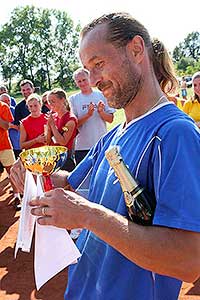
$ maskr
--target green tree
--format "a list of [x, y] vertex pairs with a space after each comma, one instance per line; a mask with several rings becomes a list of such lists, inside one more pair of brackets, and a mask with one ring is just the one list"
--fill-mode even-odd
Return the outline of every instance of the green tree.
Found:
[[16, 69], [14, 61], [15, 61], [14, 55], [16, 55], [11, 51], [6, 51], [6, 47], [1, 43], [1, 37], [0, 40], [0, 62], [1, 72], [2, 78], [6, 81], [8, 81], [9, 90], [11, 89], [12, 81], [12, 80], [16, 74]]
[[187, 58], [191, 58], [196, 61], [198, 61], [200, 56], [200, 33], [198, 32], [193, 32], [189, 34], [186, 37], [183, 42], [179, 43], [179, 45], [175, 47], [174, 51], [173, 52], [173, 60], [176, 62], [180, 61], [180, 59], [184, 57]]
[[175, 63], [181, 60], [181, 59], [184, 55], [184, 50], [183, 43], [179, 43], [179, 45], [174, 48], [172, 55], [173, 60]]
[[190, 74], [192, 73], [187, 73], [188, 66], [189, 67], [194, 68], [195, 64], [195, 60], [191, 58], [183, 57], [181, 57], [179, 61], [176, 63], [176, 67], [178, 71], [179, 70], [181, 74], [180, 75], [186, 74]]
[[72, 83], [72, 73], [78, 64], [77, 51], [80, 26], [74, 27], [73, 21], [69, 17], [66, 12], [62, 12], [57, 10], [52, 10], [36, 8], [32, 6], [14, 8], [10, 21], [1, 28], [0, 35], [0, 60], [1, 72], [5, 80], [11, 81], [13, 77], [20, 79], [29, 78], [36, 84], [40, 86], [41, 90], [50, 89], [52, 85], [56, 84], [62, 87], [69, 87]]
[[193, 32], [189, 34], [188, 35], [184, 41], [184, 52], [186, 56], [186, 57], [190, 57], [194, 59], [196, 61], [198, 61], [200, 56], [200, 33], [198, 32]]
[[34, 46], [34, 40], [37, 33], [35, 29], [37, 26], [37, 11], [38, 11], [35, 7], [31, 6], [31, 7], [27, 6], [23, 8], [16, 8], [11, 15], [11, 20], [9, 26], [13, 34], [13, 38], [10, 42], [11, 46], [14, 46], [18, 55], [17, 64], [18, 70], [18, 74], [23, 78], [31, 78], [34, 82], [34, 68], [37, 64], [37, 52]]
[[1, 74], [4, 80], [8, 81], [9, 89], [11, 88], [12, 80], [17, 74], [17, 68], [18, 64], [17, 63], [18, 55], [16, 49], [11, 41], [13, 40], [13, 33], [10, 29], [10, 26], [7, 24], [3, 26], [1, 31], [0, 32], [0, 60]]
[[197, 68], [199, 59], [200, 57], [200, 33], [198, 32], [193, 32], [189, 34], [188, 34], [184, 41], [178, 44], [180, 45], [176, 46], [173, 52], [173, 60], [175, 63], [176, 69], [179, 76], [191, 74], [193, 74]]
[[45, 10], [41, 10], [38, 19], [37, 33], [35, 42], [35, 46], [38, 51], [38, 69], [36, 73], [36, 78], [40, 85], [42, 90], [49, 89], [51, 89], [51, 76], [50, 71], [52, 68], [51, 63], [52, 65], [54, 54], [53, 38], [52, 29], [52, 11], [47, 9], [43, 9]]
[[54, 42], [55, 62], [56, 82], [63, 88], [70, 88], [73, 83], [72, 80], [72, 74], [74, 70], [78, 65], [77, 51], [78, 45], [80, 26], [79, 24], [74, 30], [74, 26], [73, 22], [66, 12], [62, 12], [54, 9], [54, 15], [56, 19], [56, 23], [54, 36], [55, 36]]

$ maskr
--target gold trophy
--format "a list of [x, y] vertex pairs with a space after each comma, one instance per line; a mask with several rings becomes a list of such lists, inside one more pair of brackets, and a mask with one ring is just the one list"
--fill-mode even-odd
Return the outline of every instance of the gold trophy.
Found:
[[45, 192], [53, 189], [53, 187], [50, 176], [53, 173], [59, 170], [67, 159], [67, 148], [63, 146], [43, 146], [41, 147], [28, 149], [21, 152], [20, 157], [24, 167], [35, 175], [41, 175], [42, 177], [42, 184]]

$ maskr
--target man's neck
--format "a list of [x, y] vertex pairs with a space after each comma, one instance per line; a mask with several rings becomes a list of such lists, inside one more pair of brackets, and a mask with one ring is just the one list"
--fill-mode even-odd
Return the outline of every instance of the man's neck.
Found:
[[[128, 123], [132, 120], [146, 113], [156, 106], [159, 105], [160, 101], [168, 101], [167, 99], [164, 95], [159, 85], [153, 85], [155, 86], [148, 87], [147, 91], [145, 90], [140, 91], [133, 101], [124, 109], [127, 123]], [[151, 90], [151, 93], [146, 92]]]

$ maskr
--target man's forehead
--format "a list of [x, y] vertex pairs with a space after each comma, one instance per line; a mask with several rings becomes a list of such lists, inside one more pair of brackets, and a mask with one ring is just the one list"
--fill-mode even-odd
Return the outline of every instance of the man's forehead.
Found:
[[102, 42], [107, 40], [105, 38], [107, 34], [107, 24], [99, 24], [94, 27], [94, 28], [89, 31], [81, 38], [80, 45], [80, 52], [87, 46], [93, 43], [98, 42]]
[[21, 89], [31, 88], [32, 89], [31, 85], [28, 83], [24, 84], [22, 87], [21, 85]]
[[93, 60], [94, 60], [96, 56], [98, 57], [100, 53], [102, 54], [105, 48], [106, 44], [109, 44], [106, 40], [107, 32], [107, 25], [105, 24], [101, 24], [96, 26], [96, 27], [85, 34], [80, 43], [79, 54], [82, 63], [85, 68], [87, 68], [86, 65], [87, 64]]
[[75, 79], [86, 78], [88, 77], [88, 74], [85, 72], [83, 71], [79, 73], [75, 76]]

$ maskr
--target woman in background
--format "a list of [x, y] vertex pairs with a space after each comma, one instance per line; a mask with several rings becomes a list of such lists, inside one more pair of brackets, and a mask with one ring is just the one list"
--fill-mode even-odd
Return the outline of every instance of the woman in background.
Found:
[[47, 120], [45, 116], [46, 115], [41, 112], [41, 101], [40, 96], [34, 93], [29, 96], [26, 101], [28, 108], [30, 112], [30, 115], [25, 118], [21, 121], [20, 130], [20, 144], [22, 149], [28, 149], [43, 146], [46, 144], [46, 138], [44, 132], [44, 126], [47, 122]]
[[51, 108], [52, 112], [48, 114], [48, 127], [47, 144], [51, 144], [53, 140], [54, 145], [59, 145], [67, 147], [68, 151], [68, 155], [67, 160], [64, 165], [61, 169], [71, 171], [74, 169], [75, 165], [73, 154], [73, 150], [74, 140], [77, 134], [77, 126], [78, 122], [76, 116], [70, 111], [70, 107], [65, 91], [57, 87], [48, 93], [48, 102]]
[[187, 114], [192, 118], [193, 118], [197, 126], [200, 128], [200, 72], [197, 72], [193, 75], [192, 80], [192, 86], [194, 94], [191, 100], [186, 101], [183, 107], [183, 111]]
[[171, 101], [181, 110], [183, 110], [183, 105], [184, 107], [185, 100], [179, 97], [179, 94], [174, 95], [176, 96], [169, 96], [167, 97], [169, 101]]
[[48, 98], [47, 100], [49, 92], [50, 91], [47, 91], [43, 93], [42, 98], [42, 106], [41, 110], [43, 114], [44, 112], [45, 114], [49, 112], [50, 111], [50, 107], [48, 103]]

